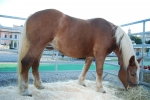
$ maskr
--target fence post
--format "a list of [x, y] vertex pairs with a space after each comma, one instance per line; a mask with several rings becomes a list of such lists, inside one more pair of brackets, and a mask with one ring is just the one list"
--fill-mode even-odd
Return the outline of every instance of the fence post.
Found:
[[55, 62], [56, 62], [55, 70], [58, 71], [58, 50], [56, 53], [56, 58]]
[[[142, 56], [144, 59], [144, 51], [145, 39], [145, 21], [143, 21], [143, 28], [142, 41]], [[140, 76], [140, 81], [143, 82], [143, 77], [144, 73], [143, 72], [144, 64], [144, 60], [142, 59], [141, 65], [142, 63], [142, 68]]]

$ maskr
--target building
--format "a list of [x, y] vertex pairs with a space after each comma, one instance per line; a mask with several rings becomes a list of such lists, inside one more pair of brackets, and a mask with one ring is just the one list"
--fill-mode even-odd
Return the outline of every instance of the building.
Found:
[[3, 27], [1, 24], [0, 29], [0, 43], [1, 47], [0, 45], [1, 48], [6, 47], [7, 47], [8, 50], [8, 48], [13, 49], [18, 49], [19, 45], [19, 41], [18, 41], [20, 37], [21, 30], [19, 28], [23, 26], [18, 26], [14, 25], [12, 28], [8, 27], [10, 28], [6, 27]]

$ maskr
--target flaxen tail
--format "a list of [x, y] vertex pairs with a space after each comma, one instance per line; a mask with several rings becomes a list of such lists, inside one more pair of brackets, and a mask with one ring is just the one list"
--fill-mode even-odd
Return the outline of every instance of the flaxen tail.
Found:
[[29, 43], [27, 39], [26, 32], [26, 22], [21, 33], [19, 44], [18, 57], [18, 82], [20, 83], [19, 79], [20, 81], [20, 74], [22, 67], [21, 61], [26, 54], [29, 48]]

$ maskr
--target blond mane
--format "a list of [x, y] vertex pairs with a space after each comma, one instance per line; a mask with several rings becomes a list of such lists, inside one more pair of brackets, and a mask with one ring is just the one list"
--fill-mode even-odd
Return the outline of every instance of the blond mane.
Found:
[[[135, 55], [135, 54], [132, 43], [129, 37], [125, 32], [119, 25], [118, 27], [115, 34], [116, 39], [116, 43], [120, 46], [120, 50], [122, 50], [122, 55], [124, 67], [125, 67], [126, 69], [129, 64], [129, 60], [131, 57], [131, 56]], [[136, 59], [135, 62], [137, 63]], [[121, 42], [120, 40], [121, 38]]]

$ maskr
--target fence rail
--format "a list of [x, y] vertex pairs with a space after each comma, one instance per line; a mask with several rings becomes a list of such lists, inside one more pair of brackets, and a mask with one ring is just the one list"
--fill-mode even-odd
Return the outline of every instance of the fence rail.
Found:
[[13, 19], [24, 20], [26, 20], [26, 18], [17, 17], [13, 16], [4, 15], [0, 15], [0, 17]]
[[150, 21], [150, 18], [148, 19], [138, 21], [125, 24], [121, 25], [121, 27], [132, 25], [142, 23], [146, 23], [144, 22]]

